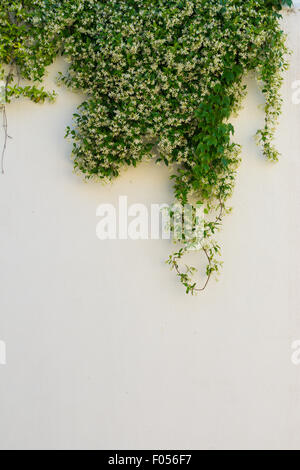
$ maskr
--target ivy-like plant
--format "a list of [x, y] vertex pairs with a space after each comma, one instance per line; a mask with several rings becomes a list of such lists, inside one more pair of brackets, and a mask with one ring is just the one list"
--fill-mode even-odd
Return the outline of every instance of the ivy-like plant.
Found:
[[[75, 126], [67, 128], [67, 136], [72, 137], [75, 168], [87, 178], [110, 181], [119, 175], [123, 167], [135, 166], [145, 158], [153, 158], [172, 168], [172, 177], [176, 200], [182, 204], [202, 205], [206, 215], [201, 240], [196, 229], [191, 239], [183, 239], [181, 248], [169, 257], [168, 263], [176, 272], [188, 293], [194, 294], [205, 288], [211, 276], [220, 270], [220, 247], [213, 238], [228, 210], [227, 202], [233, 190], [239, 160], [240, 146], [232, 141], [234, 129], [229, 119], [239, 108], [247, 90], [242, 80], [249, 71], [255, 72], [265, 97], [265, 126], [256, 134], [264, 155], [270, 161], [278, 160], [278, 153], [272, 144], [276, 124], [281, 108], [280, 88], [282, 83], [282, 73], [287, 67], [285, 37], [280, 25], [280, 10], [284, 4], [291, 6], [290, 0], [75, 0], [1, 0], [0, 13], [0, 61], [2, 65], [3, 92], [2, 109], [13, 98], [25, 96], [38, 103], [55, 96], [38, 86], [45, 74], [46, 68], [58, 54], [63, 54], [70, 65], [67, 74], [60, 76], [60, 81], [72, 89], [85, 92], [86, 98], [75, 115]], [[206, 256], [206, 283], [200, 288], [194, 280], [196, 269], [192, 267], [181, 268], [183, 257], [188, 253], [193, 242]], [[29, 80], [33, 85], [23, 86], [20, 79]]]

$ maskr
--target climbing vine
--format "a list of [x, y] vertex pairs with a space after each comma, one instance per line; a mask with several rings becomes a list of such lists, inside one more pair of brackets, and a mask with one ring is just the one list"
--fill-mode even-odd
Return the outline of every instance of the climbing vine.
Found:
[[[237, 168], [240, 161], [240, 147], [233, 140], [234, 129], [229, 119], [240, 107], [247, 90], [243, 80], [248, 72], [254, 71], [265, 98], [265, 126], [256, 133], [264, 155], [270, 161], [278, 160], [278, 153], [272, 144], [277, 120], [281, 110], [280, 88], [282, 83], [282, 73], [287, 67], [285, 37], [280, 25], [282, 5], [293, 6], [289, 0], [89, 0], [1, 0], [0, 19], [1, 106], [5, 117], [5, 137], [8, 138], [5, 107], [12, 99], [26, 97], [36, 102], [55, 99], [54, 93], [45, 91], [41, 84], [47, 67], [61, 53], [69, 64], [68, 73], [59, 75], [59, 81], [66, 86], [84, 93], [86, 98], [74, 116], [74, 126], [67, 129], [67, 136], [73, 140], [73, 154], [75, 169], [86, 177], [109, 182], [118, 176], [124, 167], [135, 166], [145, 158], [155, 158], [157, 162], [170, 166], [176, 200], [183, 205], [202, 206], [205, 218], [201, 239], [196, 228], [197, 216], [193, 216], [194, 229], [191, 236], [180, 240], [181, 246], [168, 260], [189, 293], [193, 294], [205, 288], [212, 275], [218, 273], [220, 266], [220, 248], [215, 239], [215, 234], [220, 227], [224, 216], [230, 209], [227, 204], [233, 190]], [[206, 280], [203, 287], [195, 282], [196, 268], [190, 267], [182, 268], [183, 259], [192, 246], [205, 254]]]

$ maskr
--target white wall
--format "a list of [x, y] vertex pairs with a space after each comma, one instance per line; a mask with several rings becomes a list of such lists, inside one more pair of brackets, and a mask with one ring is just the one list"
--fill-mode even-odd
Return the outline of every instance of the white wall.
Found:
[[[205, 293], [195, 298], [188, 297], [164, 262], [173, 245], [166, 241], [120, 241], [100, 242], [96, 237], [96, 208], [101, 202], [117, 203], [119, 195], [128, 195], [129, 202], [172, 202], [172, 189], [166, 169], [150, 164], [131, 169], [110, 187], [85, 183], [73, 173], [69, 157], [71, 145], [64, 140], [64, 131], [82, 98], [60, 88], [57, 104], [40, 106], [22, 102], [13, 104], [8, 108], [9, 131], [12, 136], [6, 159], [6, 174], [0, 178], [0, 339], [6, 343], [7, 366], [0, 366], [0, 445], [1, 449], [58, 448], [168, 448], [195, 449], [300, 448], [300, 368], [291, 363], [291, 343], [300, 338], [299, 236], [300, 161], [299, 157], [300, 105], [292, 105], [291, 83], [300, 79], [300, 12], [285, 16], [285, 25], [294, 54], [284, 87], [284, 111], [276, 142], [283, 155], [277, 166], [264, 162], [252, 137], [263, 122], [263, 113], [256, 108], [262, 99], [253, 80], [249, 80], [249, 95], [236, 125], [236, 139], [243, 144], [243, 158], [233, 199], [234, 213], [226, 219], [221, 237], [225, 265], [219, 283], [212, 282]], [[52, 86], [58, 63], [50, 71], [48, 86]]]

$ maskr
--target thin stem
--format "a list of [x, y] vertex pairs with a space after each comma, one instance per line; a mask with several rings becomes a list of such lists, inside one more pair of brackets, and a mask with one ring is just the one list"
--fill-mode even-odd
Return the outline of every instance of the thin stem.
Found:
[[6, 110], [5, 106], [3, 106], [2, 109], [3, 124], [4, 134], [4, 141], [1, 159], [1, 173], [4, 174], [4, 161], [7, 144], [8, 138], [9, 138], [8, 131], [8, 126]]
[[[1, 158], [1, 173], [4, 174], [4, 161], [8, 138], [11, 138], [8, 134], [8, 123], [7, 119], [6, 108], [3, 104], [1, 108], [2, 110], [3, 127], [4, 131], [4, 141]], [[9, 84], [13, 75], [13, 68], [15, 63], [15, 59], [12, 59], [9, 65], [10, 69], [8, 74], [6, 78], [5, 89], [5, 102], [8, 102], [8, 90]]]

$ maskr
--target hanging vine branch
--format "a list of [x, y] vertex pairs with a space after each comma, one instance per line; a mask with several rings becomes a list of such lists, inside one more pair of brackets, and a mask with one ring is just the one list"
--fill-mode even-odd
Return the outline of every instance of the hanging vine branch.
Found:
[[[0, 94], [0, 106], [2, 114], [4, 135], [4, 140], [1, 155], [1, 171], [4, 175], [4, 160], [8, 139], [12, 137], [8, 135], [8, 126], [6, 110], [6, 106], [13, 99], [17, 99], [21, 97], [26, 97], [35, 102], [43, 102], [47, 99], [53, 101], [55, 97], [55, 93], [48, 93], [44, 89], [37, 86], [36, 82], [41, 82], [45, 74], [45, 66], [50, 64], [54, 60], [55, 54], [50, 57], [46, 54], [40, 61], [40, 65], [37, 68], [31, 61], [36, 50], [36, 46], [31, 22], [33, 18], [34, 8], [38, 3], [41, 7], [41, 2], [37, 2], [24, 0], [20, 1], [1, 0], [0, 11], [0, 37], [1, 41], [0, 52], [0, 67], [2, 64], [2, 69], [0, 69], [0, 83], [2, 82]], [[21, 78], [33, 81], [35, 84], [32, 86], [20, 86]], [[38, 53], [34, 61], [39, 59]]]
[[[67, 74], [60, 74], [60, 82], [71, 88], [85, 93], [87, 97], [74, 116], [75, 126], [67, 129], [67, 136], [73, 140], [73, 154], [75, 169], [89, 179], [111, 181], [119, 175], [123, 167], [135, 166], [146, 157], [152, 157], [154, 148], [158, 149], [157, 161], [173, 168], [174, 196], [181, 205], [199, 203], [204, 210], [205, 218], [202, 236], [194, 229], [192, 239], [181, 238], [182, 247], [167, 260], [189, 293], [193, 294], [204, 289], [213, 275], [220, 270], [220, 248], [214, 237], [229, 209], [226, 204], [233, 191], [236, 173], [240, 160], [240, 146], [231, 140], [235, 130], [230, 123], [231, 115], [238, 111], [246, 92], [243, 80], [249, 71], [255, 72], [266, 99], [264, 128], [258, 131], [257, 136], [267, 160], [277, 161], [279, 154], [272, 144], [277, 120], [281, 110], [280, 88], [282, 83], [282, 72], [287, 69], [285, 37], [280, 25], [282, 5], [292, 6], [290, 0], [113, 0], [104, 1], [84, 0], [32, 0], [14, 1], [2, 0], [0, 8], [0, 34], [3, 44], [0, 48], [0, 59], [4, 70], [13, 61], [22, 79], [31, 80], [33, 87], [19, 85], [16, 71], [8, 81], [6, 102], [24, 95], [37, 103], [55, 97], [36, 85], [44, 78], [46, 68], [59, 54], [63, 54], [70, 65]], [[197, 270], [193, 267], [180, 268], [181, 260], [195, 247], [204, 254], [206, 261], [206, 280], [199, 287], [193, 278]]]

